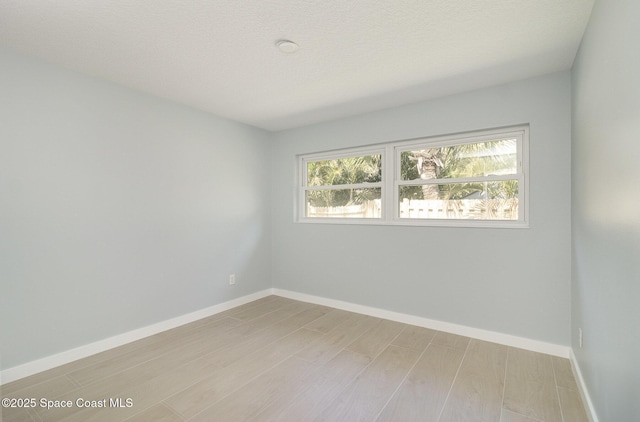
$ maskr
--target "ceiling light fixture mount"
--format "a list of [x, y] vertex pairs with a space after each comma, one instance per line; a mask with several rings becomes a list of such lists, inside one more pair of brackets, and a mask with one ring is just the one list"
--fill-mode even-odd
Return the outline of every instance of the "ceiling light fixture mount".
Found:
[[277, 48], [281, 51], [285, 53], [293, 53], [299, 49], [299, 45], [294, 42], [289, 40], [283, 40], [278, 40], [275, 44]]

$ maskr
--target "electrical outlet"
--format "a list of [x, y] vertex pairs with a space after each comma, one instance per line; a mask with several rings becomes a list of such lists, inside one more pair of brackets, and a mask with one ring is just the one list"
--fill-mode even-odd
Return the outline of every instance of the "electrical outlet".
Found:
[[578, 333], [579, 347], [582, 348], [583, 346], [583, 332], [581, 328], [578, 328]]
[[236, 278], [235, 274], [231, 274], [229, 277], [229, 285], [234, 285], [236, 282]]

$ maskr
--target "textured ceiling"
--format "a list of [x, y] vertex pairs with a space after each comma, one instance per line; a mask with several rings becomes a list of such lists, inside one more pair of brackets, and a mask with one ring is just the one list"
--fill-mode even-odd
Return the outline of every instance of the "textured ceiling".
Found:
[[[367, 112], [571, 68], [593, 4], [591, 0], [195, 0], [0, 0], [0, 45], [64, 66], [268, 130], [278, 130]], [[284, 54], [273, 46], [278, 39], [291, 39], [301, 47], [295, 54]]]

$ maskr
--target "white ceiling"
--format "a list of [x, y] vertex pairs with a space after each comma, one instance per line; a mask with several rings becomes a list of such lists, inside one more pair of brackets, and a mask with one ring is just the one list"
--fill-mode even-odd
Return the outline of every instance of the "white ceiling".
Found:
[[[0, 45], [73, 69], [268, 130], [279, 130], [400, 105], [571, 68], [594, 0], [115, 0], [0, 0]], [[273, 46], [278, 39], [291, 39], [301, 47], [295, 54], [284, 54]]]

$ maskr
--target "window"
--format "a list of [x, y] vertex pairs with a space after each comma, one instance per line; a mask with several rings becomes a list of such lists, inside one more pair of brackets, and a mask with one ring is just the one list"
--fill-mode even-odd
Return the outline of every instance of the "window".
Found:
[[479, 132], [395, 142], [373, 146], [299, 156], [300, 177], [298, 201], [298, 222], [362, 223], [373, 224], [425, 225], [511, 227], [526, 227], [528, 219], [527, 202], [528, 126], [520, 126]]
[[316, 156], [303, 159], [304, 165], [304, 214], [305, 218], [381, 218], [382, 168], [382, 157], [385, 152], [381, 151], [363, 151], [362, 155], [351, 156], [345, 153], [338, 155]]

